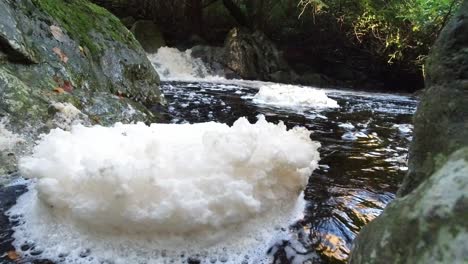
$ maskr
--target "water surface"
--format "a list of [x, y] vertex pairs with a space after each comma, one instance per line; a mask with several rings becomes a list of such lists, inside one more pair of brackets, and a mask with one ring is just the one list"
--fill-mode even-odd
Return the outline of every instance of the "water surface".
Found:
[[[198, 81], [178, 82], [163, 82], [162, 89], [168, 101], [167, 120], [173, 123], [193, 123], [213, 121], [231, 124], [240, 117], [245, 116], [253, 123], [257, 115], [264, 114], [269, 122], [284, 122], [288, 127], [303, 126], [312, 131], [311, 139], [322, 143], [320, 168], [312, 174], [304, 194], [307, 205], [302, 218], [290, 228], [289, 235], [280, 240], [266, 253], [272, 255], [275, 263], [344, 263], [348, 256], [353, 239], [362, 227], [381, 213], [383, 209], [394, 197], [399, 184], [407, 169], [406, 165], [408, 146], [412, 131], [411, 120], [417, 104], [416, 98], [408, 95], [396, 95], [334, 90], [327, 90], [327, 95], [338, 102], [339, 108], [318, 109], [310, 108], [288, 108], [258, 104], [252, 99], [258, 89], [258, 82], [247, 82], [217, 83]], [[12, 186], [0, 188], [0, 249], [1, 263], [15, 263], [7, 253], [15, 249], [11, 246], [11, 225], [16, 224], [3, 215], [25, 189], [24, 185], [17, 184]], [[24, 263], [48, 263], [40, 260], [24, 260]], [[187, 263], [195, 262], [187, 259]]]

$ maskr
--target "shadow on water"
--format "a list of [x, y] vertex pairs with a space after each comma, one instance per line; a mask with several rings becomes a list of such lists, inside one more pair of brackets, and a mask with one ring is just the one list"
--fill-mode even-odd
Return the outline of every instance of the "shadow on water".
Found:
[[[328, 96], [339, 102], [340, 108], [317, 111], [310, 109], [282, 109], [253, 103], [251, 97], [256, 93], [256, 89], [244, 86], [228, 84], [167, 82], [161, 86], [169, 103], [167, 115], [172, 123], [191, 123], [213, 121], [231, 124], [240, 117], [245, 116], [253, 123], [257, 115], [264, 114], [269, 122], [283, 121], [290, 128], [298, 125], [306, 127], [312, 131], [311, 138], [322, 144], [320, 166], [311, 176], [307, 187], [304, 192], [307, 205], [302, 218], [291, 227], [290, 237], [279, 242], [268, 252], [274, 256], [274, 264], [287, 264], [344, 263], [348, 257], [353, 239], [362, 227], [380, 214], [384, 207], [394, 199], [396, 191], [406, 171], [406, 158], [412, 131], [411, 120], [416, 107], [417, 100], [411, 96], [361, 93], [333, 90], [327, 91]], [[25, 186], [12, 186], [0, 189], [0, 249], [1, 263], [10, 263], [7, 252], [14, 250], [11, 245], [11, 223], [3, 214], [25, 190]], [[37, 260], [32, 263], [49, 263]]]

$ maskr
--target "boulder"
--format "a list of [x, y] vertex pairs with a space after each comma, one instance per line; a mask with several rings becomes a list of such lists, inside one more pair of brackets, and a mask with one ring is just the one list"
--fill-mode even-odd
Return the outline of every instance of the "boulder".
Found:
[[[159, 78], [140, 45], [118, 19], [104, 9], [84, 0], [65, 1], [59, 0], [0, 0], [0, 119], [8, 133], [27, 137], [30, 142], [40, 134], [57, 126], [56, 118], [60, 111], [67, 111], [77, 117], [77, 112], [86, 117], [81, 119], [93, 124], [109, 125], [118, 121], [127, 122], [141, 121], [150, 122], [157, 121], [159, 116], [146, 108], [164, 104], [164, 99], [159, 90]], [[0, 157], [0, 175], [6, 167], [10, 172], [13, 166], [2, 164], [1, 160], [13, 160]]]
[[128, 17], [124, 17], [120, 19], [120, 20], [124, 26], [128, 28], [128, 29], [132, 29], [131, 28], [135, 23], [136, 22], [135, 18], [131, 16], [126, 16]]
[[411, 144], [409, 160], [409, 170], [395, 200], [389, 205], [379, 217], [362, 229], [354, 244], [350, 260], [350, 264], [378, 263], [407, 264], [444, 263], [468, 263], [468, 184], [468, 1], [464, 1], [460, 10], [445, 27], [432, 50], [427, 63], [426, 89], [423, 93], [414, 121], [414, 138]]
[[426, 88], [423, 92], [414, 120], [415, 125], [414, 132], [414, 139], [411, 144], [409, 156], [409, 172], [399, 191], [399, 196], [404, 196], [413, 190], [436, 170], [443, 165], [451, 153], [463, 146], [468, 146], [468, 1], [464, 1], [460, 10], [446, 26], [433, 48], [426, 65]]
[[222, 47], [208, 46], [202, 45], [198, 45], [191, 48], [191, 55], [192, 57], [201, 59], [209, 70], [211, 75], [216, 75], [220, 76], [233, 77], [229, 75], [229, 70], [226, 66], [225, 49]]
[[353, 249], [349, 263], [354, 264], [376, 264], [399, 263], [418, 264], [437, 263], [444, 264], [448, 263], [457, 264], [467, 263], [468, 259], [468, 209], [468, 148], [463, 148], [447, 158], [446, 163], [431, 176], [405, 197], [397, 199], [388, 206], [381, 215], [361, 230]]
[[148, 20], [140, 20], [135, 22], [131, 28], [131, 32], [135, 35], [135, 37], [140, 43], [145, 51], [149, 53], [156, 53], [159, 48], [167, 45], [166, 44], [164, 38], [157, 24], [152, 21]]
[[[260, 31], [251, 32], [250, 30], [241, 28], [234, 28], [229, 33], [225, 43], [225, 57], [226, 67], [230, 69], [242, 78], [244, 79], [267, 80], [274, 80], [275, 78], [279, 78], [284, 82], [291, 82], [291, 80], [284, 80], [284, 75], [280, 73], [291, 72], [289, 67], [282, 55], [271, 41]], [[289, 75], [292, 79], [292, 74]]]

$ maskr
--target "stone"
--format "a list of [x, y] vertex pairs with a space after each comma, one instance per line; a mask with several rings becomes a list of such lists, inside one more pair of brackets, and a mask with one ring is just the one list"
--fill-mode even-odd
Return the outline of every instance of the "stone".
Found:
[[463, 146], [468, 146], [468, 13], [468, 2], [464, 1], [459, 11], [446, 26], [432, 50], [426, 65], [426, 88], [423, 92], [419, 106], [414, 118], [414, 139], [411, 144], [409, 156], [409, 172], [399, 191], [399, 196], [404, 196], [413, 190], [442, 165], [451, 153]]
[[399, 264], [452, 263], [457, 264], [468, 263], [468, 111], [468, 1], [464, 0], [460, 9], [442, 31], [432, 50], [427, 62], [426, 89], [423, 93], [414, 120], [414, 137], [410, 147], [409, 170], [395, 200], [373, 221], [362, 229], [355, 241], [349, 264], [370, 264], [384, 263]]
[[[164, 98], [159, 89], [159, 77], [149, 61], [144, 50], [132, 35], [117, 18], [104, 9], [84, 0], [65, 1], [59, 0], [0, 0], [0, 121], [7, 120], [8, 126], [12, 133], [26, 136], [27, 141], [31, 143], [39, 134], [47, 132], [56, 126], [56, 122], [52, 122], [57, 111], [50, 111], [56, 103], [65, 103], [81, 112], [93, 124], [110, 125], [116, 122], [156, 122], [162, 117], [148, 109], [158, 106], [164, 107]], [[0, 171], [13, 171], [14, 166], [0, 162]], [[15, 157], [1, 160], [8, 162]]]
[[389, 205], [380, 216], [362, 229], [352, 251], [349, 264], [357, 264], [406, 263], [411, 264], [444, 263], [458, 264], [467, 263], [468, 259], [468, 208], [468, 148], [463, 148], [447, 158], [446, 163], [411, 193], [403, 197], [398, 198]]
[[152, 21], [148, 20], [140, 20], [135, 22], [131, 28], [131, 32], [135, 35], [135, 37], [140, 43], [145, 51], [149, 53], [156, 53], [159, 48], [167, 45], [166, 44], [164, 38], [157, 24]]
[[[260, 31], [251, 32], [250, 30], [242, 28], [234, 28], [229, 33], [225, 43], [225, 59], [226, 67], [230, 69], [244, 79], [252, 79], [269, 81], [279, 73], [277, 72], [290, 72], [291, 70], [281, 54], [272, 42]], [[283, 82], [292, 82], [289, 80], [283, 80]]]

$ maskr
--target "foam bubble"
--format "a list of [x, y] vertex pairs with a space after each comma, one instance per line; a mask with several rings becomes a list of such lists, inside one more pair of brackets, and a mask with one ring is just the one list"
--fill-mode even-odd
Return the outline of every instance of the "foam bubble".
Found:
[[[147, 126], [141, 123], [130, 125], [117, 124], [109, 128], [97, 126], [89, 127], [73, 125], [70, 132], [55, 128], [35, 148], [32, 156], [20, 160], [20, 170], [22, 174], [34, 180], [28, 191], [10, 211], [9, 215], [22, 215], [19, 227], [15, 227], [14, 244], [17, 249], [31, 241], [42, 249], [41, 257], [77, 263], [102, 263], [105, 259], [117, 263], [165, 263], [173, 259], [178, 264], [190, 257], [204, 259], [203, 264], [214, 258], [230, 263], [241, 263], [245, 255], [251, 255], [249, 263], [258, 263], [253, 256], [264, 256], [275, 227], [287, 225], [289, 219], [303, 207], [297, 207], [297, 197], [307, 183], [309, 175], [317, 166], [319, 144], [310, 140], [309, 131], [303, 128], [287, 129], [284, 124], [275, 125], [260, 117], [256, 124], [251, 124], [244, 118], [239, 119], [232, 127], [214, 122], [197, 124], [154, 124]], [[27, 256], [31, 252], [21, 252]]]
[[308, 87], [303, 87], [291, 85], [275, 84], [261, 86], [258, 93], [252, 98], [255, 103], [291, 108], [335, 108], [339, 107], [338, 103], [334, 100], [329, 98], [324, 91]]

